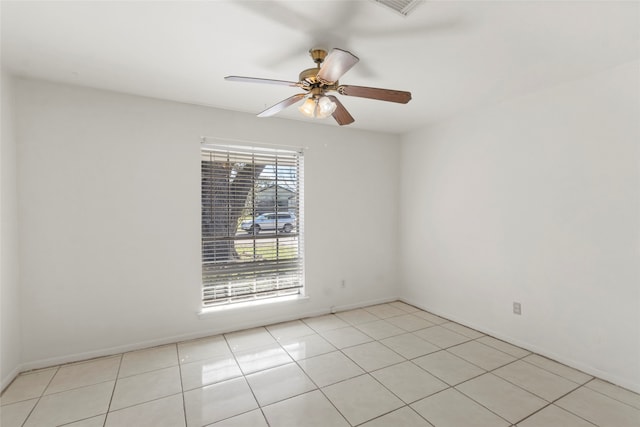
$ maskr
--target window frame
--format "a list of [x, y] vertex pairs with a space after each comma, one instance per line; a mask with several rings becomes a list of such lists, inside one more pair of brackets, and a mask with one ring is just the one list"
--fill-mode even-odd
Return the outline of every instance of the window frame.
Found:
[[[251, 304], [272, 302], [305, 296], [304, 247], [304, 170], [303, 151], [299, 149], [266, 147], [251, 145], [203, 144], [201, 148], [201, 285], [202, 309], [238, 307]], [[241, 229], [243, 215], [238, 218], [234, 229], [229, 225], [227, 235], [217, 235], [212, 238], [205, 226], [205, 203], [215, 195], [205, 188], [205, 156], [217, 155], [217, 162], [226, 155], [226, 161], [235, 166], [239, 160], [253, 159], [251, 165], [256, 170], [258, 162], [265, 162], [261, 173], [252, 176], [250, 193], [246, 195], [244, 215], [249, 210], [254, 222], [259, 215], [258, 210], [265, 207], [259, 205], [256, 188], [258, 182], [271, 182], [275, 189], [273, 210], [262, 214], [271, 213], [278, 229], [278, 219], [285, 213], [295, 220], [294, 230], [286, 231], [283, 224], [281, 232], [277, 230], [252, 233]], [[242, 261], [237, 259], [219, 260], [210, 257], [210, 243], [230, 240], [235, 248], [248, 243], [254, 248], [250, 259]], [[294, 207], [289, 206], [284, 211], [278, 198], [278, 186], [286, 182], [289, 187], [285, 189], [295, 195]], [[275, 254], [267, 249], [263, 259], [259, 259], [256, 250], [262, 249], [271, 242], [274, 246]], [[216, 217], [220, 212], [211, 210], [209, 219]], [[229, 186], [233, 183], [233, 172], [229, 172]], [[288, 174], [289, 179], [280, 178], [280, 172]], [[230, 200], [232, 196], [229, 191], [226, 197]], [[268, 167], [270, 172], [263, 177]]]

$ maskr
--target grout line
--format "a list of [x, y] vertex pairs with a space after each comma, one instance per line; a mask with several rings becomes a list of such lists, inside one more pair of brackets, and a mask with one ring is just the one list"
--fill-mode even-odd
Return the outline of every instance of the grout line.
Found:
[[[119, 412], [125, 410], [139, 406], [141, 406], [151, 402], [153, 402], [164, 399], [181, 394], [181, 392], [177, 392], [165, 396], [155, 397], [145, 401], [136, 403], [125, 407], [109, 411], [109, 413], [115, 412]], [[94, 417], [103, 414], [93, 415], [92, 417]]]
[[[392, 349], [386, 346], [377, 339], [370, 337], [375, 340], [370, 342], [377, 342], [379, 343], [394, 353], [397, 354], [405, 360], [386, 366], [380, 368], [372, 371], [370, 371], [366, 369], [362, 366], [360, 365], [343, 351], [344, 348], [350, 348], [354, 346], [351, 346], [342, 348], [338, 348], [339, 353], [340, 352], [364, 371], [364, 374], [359, 375], [355, 377], [353, 377], [339, 381], [335, 383], [327, 385], [326, 387], [332, 386], [336, 384], [350, 380], [357, 377], [365, 375], [369, 375], [372, 378], [378, 383], [386, 390], [388, 391], [394, 396], [402, 402], [405, 405], [401, 407], [380, 415], [372, 419], [375, 419], [383, 416], [389, 413], [399, 409], [405, 406], [411, 407], [406, 403], [398, 396], [391, 390], [388, 388], [372, 375], [371, 376], [371, 372], [373, 372], [403, 363], [408, 361], [411, 362], [411, 360], [396, 352]], [[463, 394], [465, 394], [455, 388], [456, 386], [461, 384], [465, 382], [466, 382], [490, 372], [490, 371], [486, 370], [486, 369], [474, 364], [471, 362], [454, 354], [447, 351], [447, 349], [474, 341], [486, 335], [484, 334], [483, 333], [480, 337], [472, 338], [467, 336], [459, 333], [450, 329], [442, 327], [452, 333], [463, 336], [464, 337], [469, 339], [466, 341], [442, 348], [442, 347], [435, 345], [441, 349], [438, 351], [445, 351], [455, 357], [457, 357], [463, 360], [476, 366], [484, 372], [474, 377], [460, 383], [455, 386], [449, 386], [449, 384], [423, 368], [417, 365], [415, 365], [422, 369], [426, 372], [441, 380], [450, 387], [447, 388], [439, 391], [430, 395], [417, 400], [418, 401], [428, 397], [433, 396], [433, 395], [448, 389], [453, 388], [457, 391]], [[467, 397], [497, 416], [502, 419], [504, 419], [505, 418], [487, 408], [479, 402], [477, 402], [468, 396]], [[407, 331], [402, 328], [398, 327], [398, 328], [403, 330], [403, 332], [398, 335], [402, 335], [408, 333], [417, 332], [415, 331]], [[491, 349], [512, 357], [515, 357], [489, 346], [486, 346]], [[398, 317], [396, 316], [392, 316], [381, 320], [387, 321], [385, 320], [392, 317]], [[334, 328], [336, 329], [331, 329], [327, 330], [327, 331], [340, 329], [342, 328]], [[424, 340], [425, 341], [429, 342], [429, 341], [422, 338], [416, 335], [419, 338]], [[392, 325], [397, 327], [398, 326], [392, 324], [391, 322], [386, 322]], [[335, 408], [346, 418], [339, 410], [337, 407]], [[320, 332], [316, 332], [320, 336], [322, 336]], [[509, 363], [512, 363], [519, 359], [515, 358], [517, 359]], [[506, 422], [511, 423], [510, 421], [505, 419]], [[500, 366], [494, 369], [494, 370], [499, 368], [503, 366]], [[381, 338], [383, 339], [390, 338], [388, 337], [384, 337], [386, 338]], [[438, 325], [434, 325], [430, 327], [436, 326], [440, 326]], [[360, 331], [366, 334], [364, 335], [367, 335], [364, 331]], [[360, 344], [358, 345], [363, 345], [368, 343], [363, 343], [365, 344]], [[330, 401], [331, 401], [328, 397], [326, 398]], [[370, 419], [366, 422], [371, 421]], [[319, 389], [322, 391], [322, 388]], [[391, 336], [395, 336], [397, 335], [393, 335]], [[359, 331], [359, 328], [355, 328], [358, 329]], [[425, 329], [427, 328], [422, 328]], [[420, 357], [422, 356], [417, 356]], [[414, 403], [416, 402], [411, 402]]]
[[594, 423], [593, 423], [579, 415], [572, 412], [562, 407], [554, 404], [558, 401], [572, 393], [581, 388], [583, 388], [586, 386], [583, 384], [578, 384], [574, 382], [576, 385], [576, 387], [565, 393], [553, 400], [549, 402], [549, 404], [529, 415], [523, 419], [517, 422], [521, 422], [526, 419], [530, 417], [544, 409], [550, 406], [554, 405], [560, 409], [565, 411], [589, 423], [598, 426]]
[[[356, 346], [349, 346], [341, 348], [338, 347], [322, 336], [320, 332], [316, 333], [336, 348], [336, 352], [340, 353], [364, 372], [355, 376], [343, 379], [334, 383], [328, 384], [323, 387], [319, 387], [317, 383], [312, 379], [311, 380], [318, 388], [318, 389], [322, 394], [336, 410], [345, 420], [349, 425], [353, 425], [347, 418], [345, 414], [343, 414], [324, 391], [324, 388], [330, 387], [365, 375], [368, 375], [376, 381], [376, 378], [371, 375], [369, 371], [365, 369], [361, 366], [354, 360], [342, 351], [345, 348], [350, 348]], [[365, 343], [357, 344], [356, 345], [360, 345], [367, 344], [373, 342], [379, 342], [375, 338], [363, 331], [355, 325], [350, 323], [343, 319], [341, 319], [352, 327], [364, 334], [373, 340]], [[376, 322], [385, 319], [378, 318], [378, 320], [373, 320], [369, 322], [363, 322], [366, 323]], [[324, 332], [341, 329], [343, 328], [337, 328], [335, 329], [328, 329], [321, 332]], [[376, 314], [372, 313], [367, 310], [364, 310], [373, 316], [378, 317]], [[363, 422], [368, 422], [372, 420], [368, 420]], [[393, 394], [391, 390], [388, 391]], [[404, 403], [402, 399], [399, 400]], [[385, 387], [386, 391], [388, 389]], [[386, 415], [383, 414], [379, 416]], [[341, 317], [335, 316], [339, 318]]]
[[[593, 381], [596, 377], [593, 377], [585, 383], [581, 384], [571, 380], [561, 375], [536, 365], [525, 360], [522, 360], [534, 353], [530, 352], [527, 349], [527, 354], [520, 356], [516, 356], [512, 354], [507, 353], [497, 348], [479, 341], [478, 340], [484, 337], [490, 337], [490, 335], [482, 334], [481, 336], [473, 338], [466, 335], [460, 333], [452, 329], [446, 328], [446, 326], [438, 325], [433, 326], [441, 326], [446, 329], [450, 331], [459, 335], [462, 335], [470, 339], [467, 341], [450, 346], [446, 347], [438, 347], [441, 349], [434, 352], [427, 354], [432, 354], [441, 351], [445, 351], [455, 357], [457, 357], [485, 371], [484, 373], [480, 374], [448, 388], [444, 389], [425, 397], [427, 398], [436, 394], [444, 391], [450, 388], [452, 388], [463, 394], [465, 393], [455, 387], [460, 385], [484, 375], [491, 373], [499, 378], [518, 388], [539, 398], [548, 403], [543, 407], [524, 418], [518, 421], [513, 425], [517, 424], [550, 406], [562, 398], [582, 387], [586, 387], [587, 384]], [[566, 393], [550, 402], [545, 398], [531, 391], [524, 388], [520, 385], [512, 382], [507, 379], [495, 374], [494, 371], [517, 362], [522, 361], [527, 363], [535, 368], [539, 368], [561, 379], [563, 379], [572, 383], [576, 386]], [[515, 359], [505, 364], [489, 370], [470, 361], [461, 356], [455, 354], [447, 350], [456, 347], [461, 346], [470, 342], [477, 342], [482, 345], [490, 349], [506, 355]], [[630, 405], [604, 393], [601, 393], [597, 390], [589, 389], [611, 399], [618, 401], [622, 403], [635, 409], [639, 409], [631, 405]], [[471, 397], [465, 394], [465, 396], [472, 400], [491, 412], [503, 419], [505, 418], [496, 413], [485, 406]], [[591, 424], [594, 424], [587, 420], [565, 409], [560, 407], [560, 409], [564, 410], [583, 419]], [[414, 363], [415, 365], [424, 370], [435, 377], [438, 378], [435, 374], [431, 373], [425, 369]], [[423, 356], [419, 356], [412, 359], [406, 359], [413, 363], [413, 360]], [[430, 341], [418, 336], [420, 338], [428, 342]], [[407, 331], [408, 333], [412, 333], [417, 331]], [[505, 421], [511, 423], [511, 421], [505, 419]], [[369, 372], [368, 370], [367, 373], [375, 372], [376, 370]], [[406, 406], [410, 406], [413, 402], [406, 405]], [[428, 328], [423, 328], [419, 330], [427, 329]], [[447, 382], [439, 378], [441, 380], [446, 383]], [[375, 340], [378, 342], [381, 340]], [[554, 361], [552, 362], [559, 363]], [[376, 378], [372, 376], [374, 379]]]
[[[413, 411], [428, 422], [430, 421], [424, 417], [412, 408], [411, 405], [417, 402], [431, 397], [448, 390], [452, 389], [460, 393], [490, 412], [502, 419], [505, 418], [493, 411], [456, 388], [457, 387], [487, 374], [491, 374], [504, 381], [532, 395], [542, 399], [547, 404], [515, 423], [505, 419], [509, 423], [513, 426], [535, 415], [548, 407], [553, 405], [595, 426], [595, 424], [568, 410], [559, 406], [555, 405], [556, 402], [581, 388], [585, 388], [604, 397], [638, 410], [639, 408], [610, 395], [587, 386], [590, 383], [599, 378], [586, 374], [590, 378], [583, 383], [577, 382], [551, 370], [526, 360], [529, 356], [536, 355], [564, 367], [581, 372], [556, 361], [527, 350], [527, 353], [521, 356], [516, 356], [491, 345], [478, 341], [485, 337], [490, 337], [509, 345], [519, 348], [521, 348], [507, 342], [477, 331], [481, 336], [474, 338], [441, 325], [451, 322], [457, 324], [459, 323], [440, 317], [446, 322], [438, 324], [433, 322], [434, 324], [414, 331], [410, 331], [395, 325], [387, 319], [408, 315], [411, 315], [424, 320], [428, 320], [416, 315], [421, 310], [409, 312], [394, 306], [393, 307], [404, 313], [382, 318], [365, 307], [359, 308], [363, 311], [379, 319], [364, 322], [352, 323], [338, 316], [334, 313], [322, 316], [333, 316], [347, 324], [334, 328], [321, 330], [317, 330], [310, 325], [306, 323], [304, 319], [295, 319], [312, 330], [313, 334], [308, 334], [286, 338], [286, 340], [297, 339], [315, 335], [328, 342], [335, 349], [332, 351], [297, 360], [293, 358], [282, 344], [268, 328], [270, 325], [259, 327], [265, 330], [275, 341], [278, 345], [280, 349], [284, 351], [292, 361], [245, 374], [239, 364], [236, 353], [232, 350], [226, 334], [218, 334], [213, 336], [222, 336], [232, 357], [240, 371], [240, 376], [212, 383], [195, 389], [221, 383], [242, 377], [246, 384], [247, 384], [258, 407], [226, 418], [227, 419], [232, 418], [259, 409], [266, 423], [269, 424], [264, 411], [263, 407], [258, 400], [255, 393], [248, 380], [247, 376], [284, 366], [290, 363], [294, 363], [311, 382], [316, 388], [311, 390], [296, 394], [274, 402], [269, 403], [267, 406], [282, 402], [317, 390], [324, 396], [347, 423], [351, 425], [344, 414], [338, 409], [325, 393], [324, 389], [365, 375], [369, 376], [386, 390], [402, 402], [402, 406], [363, 422], [364, 423], [380, 418], [388, 414], [406, 407]], [[372, 373], [401, 364], [407, 362], [411, 363], [441, 381], [448, 386], [443, 389], [424, 397], [420, 398], [413, 402], [407, 403], [375, 377]], [[574, 384], [574, 388], [551, 401], [535, 393], [496, 374], [495, 371], [520, 361], [524, 362], [536, 369], [540, 369], [559, 378]], [[301, 361], [323, 356], [335, 352], [339, 352], [350, 361], [360, 368], [364, 372], [354, 376], [320, 387], [316, 381], [311, 378], [302, 367], [300, 363]], [[416, 359], [440, 352], [447, 352], [450, 356], [455, 357], [481, 369], [482, 373], [467, 379], [455, 385], [451, 385], [426, 369], [418, 365], [415, 361]], [[380, 343], [383, 347], [400, 356], [403, 360], [393, 364], [384, 366], [370, 371], [365, 369], [347, 354], [344, 350], [361, 345], [371, 344], [373, 342]], [[490, 349], [514, 358], [514, 360], [489, 370], [486, 369], [450, 351], [452, 348], [461, 346], [471, 342], [476, 342]], [[385, 339], [406, 334], [410, 334], [424, 341], [437, 347], [437, 350], [411, 358], [405, 357], [381, 341]], [[103, 423], [103, 427], [106, 425], [107, 420], [115, 394], [115, 390], [119, 380], [119, 374], [121, 370], [125, 353], [120, 353], [114, 355], [106, 356], [55, 366], [55, 371], [45, 387], [37, 398], [37, 401], [25, 419], [22, 425], [26, 423], [38, 406], [46, 391], [51, 385], [54, 379], [59, 373], [61, 366], [81, 364], [97, 359], [113, 357], [120, 357], [113, 388]], [[322, 334], [331, 331], [343, 329], [347, 327], [351, 327], [372, 339], [372, 341], [344, 347], [338, 348], [326, 339]], [[442, 347], [416, 334], [416, 332], [438, 326], [440, 326], [449, 332], [460, 335], [468, 340], [448, 346]], [[403, 331], [400, 333], [379, 339], [375, 338], [358, 328], [357, 326], [378, 321], [383, 321]], [[142, 351], [170, 345], [174, 345], [178, 361], [178, 365], [180, 380], [180, 393], [182, 397], [184, 414], [186, 425], [187, 419], [187, 413], [185, 395], [185, 391], [182, 376], [182, 365], [180, 362], [180, 356], [177, 343], [160, 345], [135, 351]], [[61, 391], [53, 394], [61, 393], [106, 382], [109, 381], [101, 381], [97, 383]], [[122, 377], [127, 378], [146, 373], [153, 372], [168, 368], [166, 367]], [[157, 400], [165, 398], [170, 396], [164, 396], [158, 398], [136, 404], [128, 407], [133, 407]], [[91, 416], [87, 419], [99, 416], [104, 414], [99, 414]], [[422, 312], [432, 314], [423, 309]], [[272, 325], [277, 325], [284, 322], [280, 322]], [[200, 339], [205, 339], [210, 337], [203, 337]], [[346, 310], [351, 311], [358, 309]], [[82, 421], [76, 420], [72, 422]], [[467, 328], [465, 325], [460, 325]], [[611, 385], [618, 387], [614, 384]]]
[[[512, 382], [507, 379], [495, 374], [494, 371], [515, 363], [519, 361], [528, 362], [524, 359], [534, 353], [530, 353], [519, 357], [508, 355], [512, 357], [517, 357], [513, 361], [495, 368], [491, 370], [487, 370], [453, 353], [449, 353], [454, 356], [458, 357], [486, 371], [485, 373], [475, 376], [451, 387], [463, 394], [486, 409], [504, 419], [508, 422], [511, 422], [488, 408], [484, 405], [466, 394], [462, 390], [458, 390], [456, 387], [460, 385], [473, 380], [479, 377], [490, 373], [516, 387], [539, 398], [547, 403], [547, 404], [512, 425], [516, 425], [546, 408], [552, 405], [559, 400], [580, 388], [585, 386], [585, 384], [576, 383], [560, 375], [530, 363], [534, 368], [538, 368], [576, 385], [576, 386], [566, 393], [551, 401], [530, 391], [519, 385]], [[582, 419], [584, 419], [576, 414], [575, 414], [560, 407], [560, 408]], [[446, 348], [444, 351], [446, 351], [450, 348], [457, 346], [457, 345]], [[501, 351], [490, 346], [487, 346], [497, 351]], [[474, 341], [478, 339], [483, 337], [477, 337]]]
[[501, 419], [505, 420], [506, 422], [510, 424], [514, 424], [509, 420], [504, 417], [504, 416], [499, 414], [493, 410], [489, 408], [480, 402], [479, 402], [468, 395], [461, 390], [457, 389], [456, 387], [463, 383], [461, 383], [457, 385], [452, 387], [454, 390], [471, 400], [483, 408], [492, 413]]
[[[323, 391], [321, 387], [309, 376], [299, 363], [299, 360], [296, 360], [290, 355], [282, 345], [279, 340], [278, 341], [274, 335], [267, 329], [267, 330], [289, 356], [293, 361], [296, 365], [303, 373], [314, 385], [317, 389], [296, 395], [298, 396], [318, 390], [326, 400], [334, 407], [338, 414], [343, 417], [346, 423], [350, 425], [352, 424], [346, 419], [345, 415], [340, 412], [339, 410]], [[334, 345], [327, 340], [317, 331], [316, 331], [302, 319], [300, 319], [303, 323], [305, 325], [311, 329], [315, 331], [315, 335], [317, 335], [323, 339], [327, 342], [332, 346], [337, 349]], [[269, 425], [269, 422], [263, 411], [263, 416]], [[325, 353], [315, 356], [312, 357], [322, 356], [322, 355], [331, 353], [333, 352]], [[279, 402], [287, 400], [288, 399], [284, 399]], [[306, 359], [299, 359], [304, 360]]]
[[111, 409], [112, 401], [113, 403], [113, 398], [115, 394], [115, 390], [119, 380], [119, 373], [122, 366], [123, 358], [124, 360], [124, 353], [123, 353], [119, 355], [120, 359], [119, 363], [118, 364], [118, 368], [116, 372], [114, 384], [110, 399], [109, 398], [109, 403], [107, 406], [107, 410], [103, 424], [103, 427], [105, 427], [109, 413]]
[[176, 355], [178, 363], [179, 375], [182, 401], [183, 411], [185, 426], [187, 426], [187, 413], [186, 402], [185, 398], [183, 381], [182, 370], [182, 363], [180, 363], [180, 356], [177, 342], [175, 345]]
[[[515, 425], [523, 420], [520, 420], [515, 423], [512, 422], [475, 399], [457, 388], [460, 385], [474, 380], [484, 375], [491, 374], [504, 381], [546, 402], [549, 402], [547, 400], [522, 387], [507, 380], [495, 374], [494, 371], [514, 363], [529, 355], [522, 356], [518, 358], [508, 354], [489, 346], [486, 346], [516, 359], [498, 367], [488, 370], [462, 357], [448, 351], [449, 348], [457, 347], [455, 345], [445, 349], [448, 353], [465, 361], [485, 371], [485, 372], [461, 382], [451, 387], [455, 390], [492, 413], [509, 423]], [[534, 413], [538, 412], [551, 404], [552, 403], [548, 403]], [[478, 337], [472, 340], [474, 341], [483, 337]], [[531, 416], [533, 414], [529, 414], [527, 417]]]
[[[54, 378], [58, 373], [60, 368], [60, 366], [56, 366], [55, 368], [56, 370], [49, 381], [48, 381], [46, 386], [45, 386], [40, 394], [37, 398], [37, 400], [35, 404], [29, 412], [27, 416], [21, 425], [22, 426], [24, 426], [33, 413], [40, 402], [45, 393], [47, 389], [51, 384]], [[26, 400], [30, 400], [32, 399], [28, 399]], [[12, 383], [13, 385], [13, 380]], [[19, 402], [14, 402], [17, 403]]]
[[[326, 385], [324, 388], [328, 387], [360, 377], [366, 375], [370, 377], [379, 384], [386, 390], [399, 400], [402, 404], [404, 405], [400, 407], [379, 415], [371, 419], [366, 420], [362, 423], [358, 424], [359, 425], [369, 422], [406, 407], [407, 407], [414, 412], [419, 416], [424, 419], [422, 416], [410, 407], [410, 403], [407, 403], [390, 389], [378, 380], [375, 376], [371, 375], [371, 373], [380, 370], [393, 366], [408, 362], [412, 364], [411, 360], [393, 350], [393, 349], [387, 346], [378, 339], [371, 336], [364, 331], [361, 330], [354, 324], [349, 325], [353, 327], [357, 330], [370, 337], [373, 341], [368, 342], [346, 347], [339, 348], [334, 345], [337, 349], [337, 351], [343, 354], [347, 359], [351, 361], [357, 366], [364, 371], [364, 373], [356, 376], [352, 377], [330, 384]], [[389, 365], [370, 371], [366, 369], [346, 354], [343, 350], [354, 347], [360, 345], [364, 345], [372, 342], [377, 342], [385, 348], [400, 356], [403, 360], [399, 362]], [[333, 403], [324, 392], [323, 388], [319, 388], [323, 394], [342, 416], [346, 419], [346, 417]], [[392, 324], [391, 322], [386, 322], [404, 331], [398, 335], [403, 335], [411, 332]], [[383, 319], [378, 319], [381, 320], [386, 321], [386, 319], [397, 316], [393, 316]], [[379, 317], [371, 312], [364, 310], [377, 317]], [[381, 338], [384, 339], [389, 338], [397, 335], [393, 335], [389, 337]], [[343, 329], [342, 328], [338, 328], [336, 329], [330, 329], [333, 330]], [[323, 336], [319, 333], [318, 331], [318, 335]], [[368, 321], [363, 323], [369, 323]], [[426, 396], [422, 398], [430, 397]], [[430, 423], [425, 419], [430, 425]]]
[[[456, 388], [460, 385], [473, 380], [501, 368], [517, 361], [526, 356], [522, 356], [521, 358], [517, 358], [516, 356], [510, 355], [506, 353], [487, 345], [480, 342], [477, 343], [484, 345], [490, 349], [497, 351], [515, 359], [507, 364], [499, 366], [493, 369], [489, 370], [470, 361], [458, 355], [447, 350], [456, 347], [461, 346], [468, 343], [473, 342], [477, 342], [477, 340], [487, 335], [484, 334], [479, 337], [473, 338], [463, 335], [467, 338], [471, 338], [469, 340], [443, 348], [438, 346], [434, 343], [430, 343], [435, 345], [441, 349], [426, 355], [437, 353], [437, 352], [444, 351], [450, 355], [454, 357], [458, 358], [472, 365], [477, 367], [483, 371], [485, 371], [466, 380], [456, 384], [455, 385], [451, 385], [441, 378], [439, 378], [436, 374], [432, 373], [413, 362], [413, 360], [427, 355], [419, 356], [408, 361], [412, 362], [412, 363], [431, 375], [437, 378], [450, 387], [444, 389], [418, 400], [422, 400], [429, 397], [447, 390], [452, 389], [462, 394], [479, 405], [495, 415], [509, 423], [512, 421], [506, 419], [499, 414], [488, 408], [484, 405]], [[512, 384], [527, 392], [533, 394], [527, 390], [523, 389], [515, 384]], [[462, 335], [450, 329], [444, 328], [451, 332]], [[423, 339], [428, 342], [429, 340]]]
[[[226, 334], [222, 334], [229, 350], [242, 375], [242, 377], [250, 391], [267, 425], [270, 425], [262, 406], [259, 401], [250, 383], [246, 377], [249, 374], [245, 374], [241, 366], [238, 361], [237, 357], [232, 348], [227, 338]], [[227, 419], [253, 411], [255, 408], [248, 411], [242, 412], [244, 413], [234, 415], [230, 417], [226, 418]], [[266, 327], [263, 326], [262, 328], [273, 337]], [[277, 344], [286, 352], [279, 343]], [[263, 370], [255, 371], [257, 372], [265, 371]], [[213, 423], [218, 422], [217, 420]], [[281, 364], [277, 366], [282, 366]]]
[[635, 406], [632, 404], [628, 403], [610, 395], [595, 389], [588, 387], [588, 384], [596, 380], [599, 380], [625, 391], [625, 392], [638, 394], [619, 386], [596, 377], [592, 377], [592, 378], [583, 384], [582, 386], [592, 391], [608, 398], [616, 401], [632, 408], [640, 412], [640, 407]]

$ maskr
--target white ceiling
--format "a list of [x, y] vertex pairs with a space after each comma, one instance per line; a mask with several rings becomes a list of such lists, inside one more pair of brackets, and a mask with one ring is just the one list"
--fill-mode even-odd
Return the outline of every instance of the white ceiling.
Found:
[[[342, 96], [341, 100], [357, 121], [349, 127], [396, 133], [407, 132], [464, 111], [587, 75], [640, 57], [640, 3], [636, 1], [427, 1], [417, 6], [407, 18], [370, 0], [352, 1], [294, 1], [43, 1], [1, 1], [2, 60], [5, 67], [14, 74], [256, 114], [300, 90], [295, 88], [224, 81], [224, 75], [237, 75], [297, 81], [298, 72], [314, 65], [307, 52], [312, 47], [341, 47], [360, 57], [360, 62], [342, 78], [340, 83], [411, 91], [414, 99], [406, 105]], [[293, 106], [278, 116], [307, 121]], [[332, 118], [322, 122], [336, 127]]]

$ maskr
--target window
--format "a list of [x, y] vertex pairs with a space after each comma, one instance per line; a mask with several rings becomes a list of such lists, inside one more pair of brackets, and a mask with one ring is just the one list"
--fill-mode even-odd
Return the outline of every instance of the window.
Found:
[[303, 287], [302, 202], [302, 154], [298, 152], [236, 146], [217, 146], [203, 146], [201, 153], [202, 253], [203, 306], [207, 307], [301, 293]]

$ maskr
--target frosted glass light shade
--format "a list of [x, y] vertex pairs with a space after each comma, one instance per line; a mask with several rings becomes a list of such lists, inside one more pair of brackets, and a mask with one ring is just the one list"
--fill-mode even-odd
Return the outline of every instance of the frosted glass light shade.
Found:
[[303, 104], [303, 105], [299, 107], [299, 111], [303, 113], [306, 116], [312, 118], [315, 116], [316, 103], [314, 99], [310, 98], [308, 98]]
[[331, 115], [335, 110], [337, 106], [335, 102], [331, 101], [331, 99], [325, 96], [318, 96], [320, 97], [308, 98], [299, 109], [305, 116], [312, 118], [325, 118]]
[[325, 96], [319, 98], [317, 105], [316, 117], [321, 118], [325, 118], [331, 115], [335, 110], [337, 106], [335, 102], [331, 101], [331, 99]]

